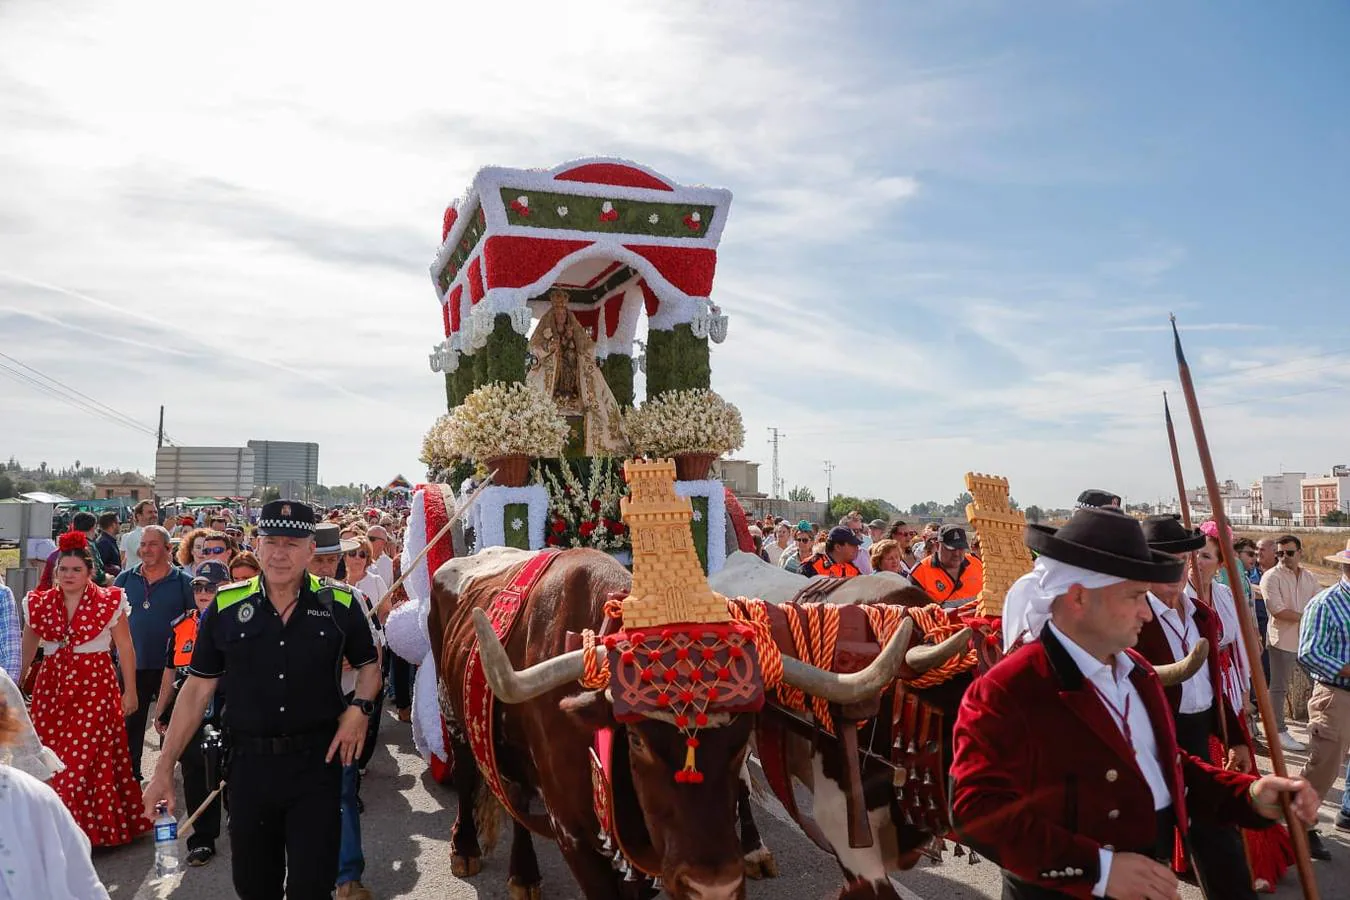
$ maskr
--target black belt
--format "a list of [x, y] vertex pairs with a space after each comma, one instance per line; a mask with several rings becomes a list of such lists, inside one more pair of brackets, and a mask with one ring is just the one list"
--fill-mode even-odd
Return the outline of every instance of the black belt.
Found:
[[320, 749], [328, 749], [336, 732], [334, 728], [318, 731], [265, 737], [232, 733], [229, 738], [229, 746], [234, 752], [245, 755], [282, 755]]

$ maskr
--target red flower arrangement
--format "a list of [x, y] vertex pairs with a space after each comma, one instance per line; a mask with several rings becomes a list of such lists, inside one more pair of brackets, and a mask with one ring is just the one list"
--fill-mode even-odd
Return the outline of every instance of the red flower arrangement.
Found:
[[75, 550], [87, 550], [88, 546], [88, 537], [84, 532], [76, 531], [69, 531], [60, 535], [58, 539], [58, 547], [59, 551], [64, 552]]

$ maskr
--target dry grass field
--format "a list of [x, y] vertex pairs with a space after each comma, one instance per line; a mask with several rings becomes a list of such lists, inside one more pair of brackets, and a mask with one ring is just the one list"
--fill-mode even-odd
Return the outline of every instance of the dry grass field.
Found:
[[2, 576], [5, 569], [17, 566], [19, 562], [19, 552], [17, 548], [11, 548], [9, 549], [0, 549], [0, 576]]

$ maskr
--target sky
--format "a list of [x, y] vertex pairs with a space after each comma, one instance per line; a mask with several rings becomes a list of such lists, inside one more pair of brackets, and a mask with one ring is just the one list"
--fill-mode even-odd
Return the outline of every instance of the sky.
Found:
[[1068, 505], [1083, 487], [1106, 487], [1137, 503], [1175, 495], [1161, 409], [1164, 389], [1174, 398], [1188, 483], [1201, 479], [1178, 387], [1167, 314], [1177, 314], [1220, 477], [1245, 483], [1278, 470], [1321, 473], [1350, 460], [1350, 306], [1350, 8], [1339, 2], [921, 2], [225, 4], [14, 0], [0, 6], [0, 352], [149, 427], [138, 429], [91, 416], [0, 372], [1, 456], [152, 471], [159, 405], [176, 444], [241, 446], [247, 439], [318, 441], [324, 483], [382, 483], [398, 473], [420, 479], [420, 436], [445, 408], [443, 380], [426, 363], [442, 322], [427, 270], [439, 242], [442, 213], [484, 165], [548, 168], [584, 155], [632, 158], [681, 183], [728, 187], [734, 194], [712, 297], [731, 318], [727, 341], [713, 348], [713, 386], [743, 410], [748, 442], [738, 456], [762, 461], [761, 487], [770, 487], [769, 427], [781, 429], [781, 480], [825, 496], [825, 460], [833, 461], [832, 491], [910, 503], [955, 498], [967, 470], [1005, 475], [1022, 504]]

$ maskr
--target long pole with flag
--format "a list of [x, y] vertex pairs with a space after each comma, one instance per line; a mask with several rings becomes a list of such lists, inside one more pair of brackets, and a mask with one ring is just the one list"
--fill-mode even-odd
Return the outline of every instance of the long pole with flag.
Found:
[[[1278, 733], [1273, 708], [1261, 666], [1259, 640], [1253, 611], [1246, 602], [1240, 602], [1242, 575], [1237, 566], [1235, 554], [1230, 551], [1223, 554], [1229, 584], [1233, 590], [1238, 619], [1247, 656], [1257, 703], [1268, 745], [1274, 774], [1287, 778], [1287, 768], [1283, 750], [1278, 740], [1270, 738]], [[1213, 515], [1221, 540], [1231, 547], [1232, 533], [1222, 499], [1189, 367], [1184, 355], [1175, 317], [1171, 318], [1179, 377], [1186, 403]], [[1307, 834], [1293, 810], [1289, 795], [1281, 793], [1280, 803], [1292, 839], [1303, 896], [1307, 900], [1317, 900], [1319, 895], [1309, 853]]]

